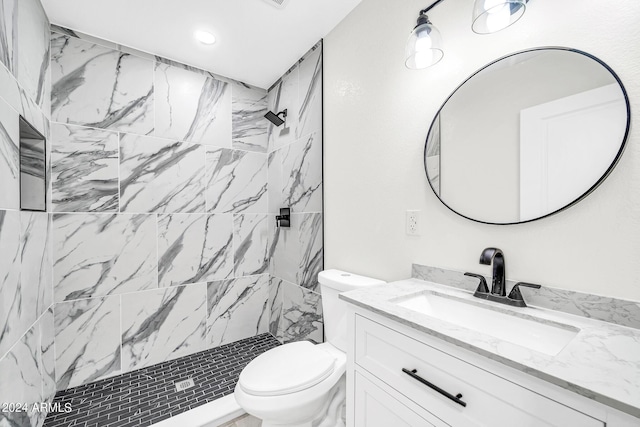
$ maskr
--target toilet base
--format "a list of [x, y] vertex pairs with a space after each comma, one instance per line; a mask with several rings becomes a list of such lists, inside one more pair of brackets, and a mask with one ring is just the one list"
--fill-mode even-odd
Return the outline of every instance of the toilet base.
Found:
[[328, 393], [329, 397], [314, 419], [303, 423], [289, 424], [280, 424], [262, 420], [262, 427], [346, 427], [346, 377], [344, 374], [340, 379]]

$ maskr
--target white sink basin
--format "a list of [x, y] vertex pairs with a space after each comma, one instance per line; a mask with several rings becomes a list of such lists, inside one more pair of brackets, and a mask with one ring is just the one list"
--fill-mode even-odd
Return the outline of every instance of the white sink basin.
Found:
[[555, 356], [577, 335], [579, 329], [572, 326], [558, 323], [545, 323], [532, 317], [522, 317], [480, 306], [466, 300], [447, 295], [428, 292], [395, 299], [390, 301], [400, 306], [492, 337], [548, 355]]

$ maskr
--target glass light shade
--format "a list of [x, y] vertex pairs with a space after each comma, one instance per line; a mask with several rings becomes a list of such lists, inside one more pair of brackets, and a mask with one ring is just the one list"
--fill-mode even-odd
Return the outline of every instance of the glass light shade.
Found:
[[525, 12], [527, 0], [475, 0], [473, 11], [472, 29], [475, 33], [482, 34], [487, 34], [499, 31], [515, 23]]
[[423, 69], [432, 66], [441, 60], [444, 54], [442, 47], [442, 38], [440, 32], [432, 24], [427, 22], [419, 25], [413, 30], [407, 42], [405, 52], [405, 64], [408, 69]]

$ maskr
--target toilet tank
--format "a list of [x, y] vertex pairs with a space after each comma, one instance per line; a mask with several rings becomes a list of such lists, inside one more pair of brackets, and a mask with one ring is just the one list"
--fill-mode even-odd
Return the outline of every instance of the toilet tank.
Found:
[[385, 284], [387, 282], [372, 278], [358, 275], [338, 270], [326, 270], [319, 273], [318, 278], [320, 285], [322, 300], [325, 340], [342, 351], [346, 353], [347, 335], [346, 313], [347, 303], [337, 297], [339, 293], [370, 286]]

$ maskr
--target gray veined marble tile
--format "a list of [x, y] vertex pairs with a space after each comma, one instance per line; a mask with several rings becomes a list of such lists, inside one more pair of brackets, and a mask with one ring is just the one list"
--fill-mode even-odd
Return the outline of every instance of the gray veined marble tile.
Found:
[[213, 215], [199, 214], [173, 214], [158, 216], [158, 252], [159, 256], [158, 273], [160, 287], [197, 283], [229, 278], [233, 272], [233, 219], [231, 214], [217, 214]]
[[27, 311], [34, 314], [28, 319], [31, 323], [43, 314], [53, 302], [52, 273], [51, 246], [50, 247], [51, 225], [50, 214], [41, 212], [20, 212], [21, 230], [21, 268], [20, 285], [23, 296], [23, 303]]
[[52, 121], [147, 135], [154, 129], [153, 101], [154, 97], [153, 76], [153, 62], [132, 55], [107, 48], [65, 35], [53, 34], [51, 43], [52, 81]]
[[118, 171], [118, 133], [97, 129], [53, 123], [51, 129], [52, 163], [52, 173], [53, 209], [57, 212], [117, 212], [119, 196]]
[[118, 44], [102, 39], [65, 27], [51, 23], [51, 32], [57, 35], [65, 35], [73, 38], [77, 38], [85, 41], [92, 44], [97, 44], [117, 51]]
[[55, 304], [55, 346], [56, 358], [55, 369], [58, 389], [66, 389], [101, 379], [119, 373], [121, 366], [120, 339], [120, 296], [111, 296], [102, 298], [93, 298], [59, 303]]
[[268, 101], [268, 109], [276, 113], [287, 109], [287, 114], [286, 123], [278, 128], [269, 122], [267, 131], [268, 135], [269, 152], [292, 142], [296, 139], [296, 130], [298, 126], [298, 91], [299, 87], [298, 76], [298, 66], [295, 66], [287, 75], [282, 78], [280, 82], [269, 91], [267, 99]]
[[34, 327], [26, 332], [6, 356], [0, 360], [0, 402], [9, 403], [18, 403], [27, 404], [28, 411], [0, 412], [0, 426], [32, 426], [37, 427], [40, 416], [39, 412], [33, 411], [33, 405], [42, 402], [42, 388], [40, 343], [38, 327]]
[[206, 309], [206, 284], [202, 283], [122, 295], [122, 334], [123, 368], [128, 371], [168, 360], [205, 349]]
[[55, 353], [54, 349], [55, 331], [54, 315], [52, 306], [41, 316], [38, 323], [40, 335], [40, 350], [42, 363], [41, 366], [41, 371], [43, 383], [43, 391], [42, 402], [51, 402], [56, 392], [55, 363]]
[[40, 108], [46, 113], [49, 109], [50, 100], [49, 91], [50, 86], [48, 69], [50, 64], [49, 60], [50, 44], [50, 25], [45, 12], [39, 0], [18, 0], [18, 14], [17, 37], [18, 42], [17, 51], [17, 78], [20, 84]]
[[[169, 59], [161, 56], [156, 55], [152, 57], [154, 58], [155, 62], [160, 63], [198, 74], [216, 79], [226, 83], [236, 83], [236, 81], [232, 80], [220, 75], [192, 66]], [[81, 35], [81, 37], [86, 37], [86, 35]], [[125, 46], [121, 46], [121, 48], [125, 48]]]
[[323, 325], [321, 295], [288, 282], [283, 282], [283, 299], [282, 312], [278, 334], [278, 339], [285, 343], [290, 342], [311, 339], [317, 342], [323, 342]]
[[0, 62], [10, 71], [15, 74], [15, 60], [17, 37], [17, 0], [0, 0], [0, 28]]
[[157, 287], [156, 232], [155, 216], [150, 215], [108, 214], [53, 214], [54, 285], [55, 301], [72, 300], [97, 296], [137, 291]]
[[121, 212], [192, 213], [205, 212], [205, 147], [197, 144], [177, 142], [159, 138], [124, 134], [120, 134], [120, 208]]
[[212, 212], [227, 212], [264, 213], [268, 210], [267, 187], [267, 155], [223, 148], [217, 149], [208, 148], [207, 153], [207, 188], [206, 193], [207, 211]]
[[100, 45], [104, 47], [133, 55], [145, 59], [152, 61], [155, 61], [157, 57], [149, 53], [116, 43], [75, 30], [63, 27], [52, 23], [51, 28], [52, 33], [55, 33], [65, 35], [82, 40], [89, 43]]
[[291, 214], [291, 228], [275, 228], [275, 219], [271, 226], [275, 229], [274, 233], [273, 254], [271, 258], [271, 274], [287, 281], [318, 292], [317, 274], [323, 269], [322, 214], [318, 213]]
[[323, 270], [323, 221], [322, 214], [318, 213], [307, 213], [305, 214], [300, 214], [299, 227], [300, 255], [297, 271], [297, 282], [300, 286], [316, 291], [320, 291], [318, 283], [318, 273]]
[[283, 173], [282, 150], [277, 150], [269, 153], [268, 156], [268, 180], [267, 184], [268, 202], [268, 212], [272, 214], [279, 214], [279, 209], [286, 206], [282, 205], [284, 200], [282, 192], [283, 188]]
[[20, 187], [19, 164], [19, 114], [0, 98], [0, 208], [13, 209], [20, 209], [20, 198], [19, 191]]
[[48, 136], [48, 131], [49, 121], [41, 109], [29, 95], [21, 88], [13, 75], [0, 63], [0, 97], [12, 108], [43, 135]]
[[52, 288], [50, 248], [49, 244], [50, 226], [49, 213], [33, 212], [0, 211], [0, 252], [2, 256], [0, 263], [0, 287], [2, 294], [0, 301], [0, 356], [6, 352], [52, 304]]
[[269, 332], [275, 337], [279, 336], [278, 335], [279, 326], [282, 312], [283, 301], [282, 292], [283, 294], [282, 279], [270, 275], [269, 292], [269, 301], [268, 306], [270, 311], [269, 322]]
[[291, 207], [293, 212], [322, 212], [322, 134], [314, 133], [282, 149], [282, 198], [281, 205]]
[[265, 274], [256, 276], [246, 277], [208, 283], [207, 288], [208, 315], [207, 328], [207, 341], [209, 345], [218, 346], [267, 332], [269, 327], [269, 311], [268, 307], [269, 289], [269, 276]]
[[301, 215], [292, 214], [289, 228], [277, 227], [274, 215], [269, 217], [269, 226], [271, 230], [273, 240], [271, 244], [272, 251], [270, 259], [270, 273], [279, 278], [292, 283], [297, 283], [297, 275], [301, 257], [300, 235], [299, 232]]
[[270, 230], [267, 214], [235, 214], [234, 219], [234, 270], [236, 276], [246, 276], [260, 274], [267, 272], [269, 265], [269, 260], [271, 255], [269, 246], [270, 242], [269, 236]]
[[156, 126], [155, 135], [172, 139], [231, 148], [231, 90], [230, 85], [214, 78], [213, 76], [158, 62], [155, 67], [156, 103]]
[[232, 85], [233, 95], [233, 101], [232, 106], [233, 110], [232, 121], [233, 148], [266, 153], [268, 149], [268, 138], [267, 131], [269, 122], [264, 117], [267, 111], [267, 93], [264, 89], [255, 88], [239, 83]]
[[20, 285], [20, 272], [21, 262], [20, 211], [0, 211], [0, 254], [0, 289], [2, 293], [0, 300], [0, 357], [6, 353], [19, 339], [28, 328], [35, 318], [31, 319], [31, 312], [27, 307], [23, 297], [23, 290]]
[[0, 64], [0, 97], [11, 106], [14, 110], [19, 111], [20, 107], [20, 88], [17, 81], [10, 71], [3, 65], [5, 64]]
[[318, 43], [306, 56], [299, 66], [299, 121], [296, 131], [296, 137], [299, 138], [314, 132], [322, 132], [322, 108], [322, 44]]

